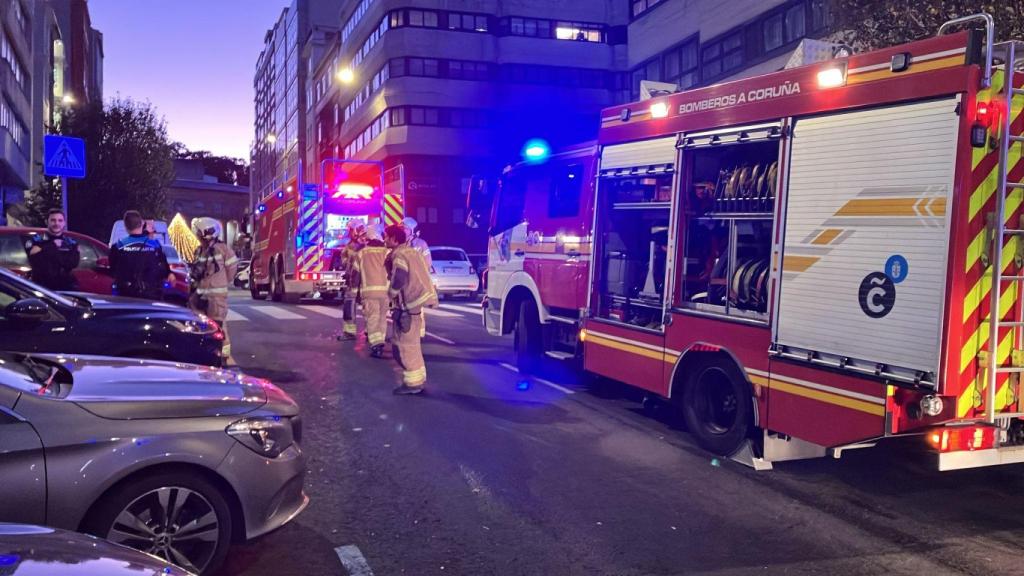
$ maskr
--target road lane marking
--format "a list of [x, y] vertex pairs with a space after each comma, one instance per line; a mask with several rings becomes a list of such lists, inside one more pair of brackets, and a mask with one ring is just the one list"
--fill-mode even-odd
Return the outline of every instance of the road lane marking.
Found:
[[274, 306], [255, 306], [248, 309], [253, 310], [280, 320], [303, 320], [306, 318], [286, 309]]
[[439, 304], [439, 308], [460, 312], [467, 313], [475, 314], [479, 316], [483, 316], [483, 311], [482, 309], [466, 307], [456, 305], [446, 304]]
[[435, 316], [441, 318], [462, 318], [464, 315], [443, 310], [427, 308], [425, 310], [429, 316]]
[[341, 309], [322, 306], [310, 305], [300, 305], [299, 308], [334, 318], [343, 318], [344, 313]]
[[455, 342], [447, 338], [438, 335], [428, 331], [426, 335], [449, 345], [455, 345]]
[[335, 548], [336, 554], [348, 573], [348, 576], [373, 576], [373, 573], [366, 560], [357, 546], [353, 545], [347, 545]]
[[228, 315], [227, 313], [226, 321], [247, 321], [250, 319], [233, 310], [229, 310]]
[[[566, 394], [575, 394], [575, 391], [542, 378], [532, 377], [533, 380], [539, 383]], [[520, 373], [519, 369], [516, 367], [506, 363], [499, 363], [499, 366], [516, 373]]]

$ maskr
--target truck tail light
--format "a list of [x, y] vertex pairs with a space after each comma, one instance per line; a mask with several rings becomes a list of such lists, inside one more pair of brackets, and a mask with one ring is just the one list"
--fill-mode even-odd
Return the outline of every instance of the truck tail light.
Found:
[[997, 427], [989, 426], [964, 426], [946, 427], [933, 430], [928, 436], [929, 442], [934, 449], [940, 452], [972, 451], [990, 449], [995, 447]]
[[986, 128], [990, 128], [992, 125], [996, 115], [996, 112], [991, 102], [978, 101], [976, 105], [975, 123]]
[[299, 280], [306, 281], [317, 281], [321, 279], [321, 274], [317, 273], [299, 272]]

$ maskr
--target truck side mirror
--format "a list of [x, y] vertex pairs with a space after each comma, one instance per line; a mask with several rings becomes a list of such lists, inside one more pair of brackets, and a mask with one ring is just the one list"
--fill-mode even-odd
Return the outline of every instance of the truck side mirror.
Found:
[[477, 176], [472, 176], [470, 179], [469, 189], [467, 191], [467, 210], [466, 225], [471, 228], [479, 228], [482, 222], [486, 222], [493, 202], [493, 184], [487, 179]]

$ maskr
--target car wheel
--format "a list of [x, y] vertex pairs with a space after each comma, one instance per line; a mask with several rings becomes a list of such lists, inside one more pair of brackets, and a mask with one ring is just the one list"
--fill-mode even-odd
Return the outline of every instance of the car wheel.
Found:
[[749, 386], [732, 363], [714, 358], [709, 358], [694, 365], [682, 396], [682, 411], [687, 428], [702, 448], [719, 455], [729, 456], [735, 453], [747, 438], [753, 426], [753, 408]]
[[177, 473], [164, 473], [140, 478], [118, 486], [105, 496], [87, 521], [86, 531], [107, 540], [152, 554], [198, 574], [211, 574], [217, 570], [226, 558], [232, 532], [232, 519], [228, 503], [219, 489], [201, 476]]
[[250, 276], [248, 283], [251, 297], [254, 300], [266, 300], [267, 295], [259, 289], [259, 286], [256, 281], [254, 276]]
[[542, 335], [538, 312], [535, 304], [530, 298], [520, 304], [519, 314], [515, 329], [515, 347], [517, 366], [521, 373], [526, 374], [536, 373], [540, 366], [543, 353], [541, 339]]

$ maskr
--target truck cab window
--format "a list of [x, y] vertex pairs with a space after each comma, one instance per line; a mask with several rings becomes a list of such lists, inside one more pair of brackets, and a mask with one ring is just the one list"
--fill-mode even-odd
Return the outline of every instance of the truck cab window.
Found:
[[756, 319], [767, 318], [773, 219], [778, 172], [777, 163], [779, 148], [777, 140], [762, 139], [754, 142], [736, 141], [687, 149], [683, 156], [691, 177], [683, 188], [684, 252], [679, 272], [683, 307]]
[[502, 179], [498, 195], [492, 233], [499, 233], [514, 227], [523, 221], [525, 204], [525, 189], [523, 179], [515, 177], [508, 177]]
[[552, 218], [574, 217], [579, 213], [583, 174], [583, 167], [579, 164], [575, 164], [566, 167], [553, 175], [549, 197], [548, 215]]
[[598, 228], [601, 254], [597, 312], [599, 317], [653, 329], [660, 329], [662, 324], [669, 224], [673, 176], [670, 172], [655, 175], [624, 177], [606, 177], [601, 179], [601, 202]]

